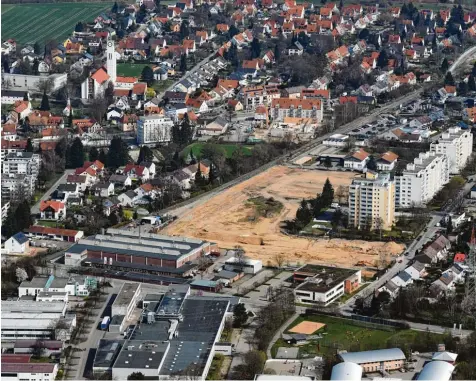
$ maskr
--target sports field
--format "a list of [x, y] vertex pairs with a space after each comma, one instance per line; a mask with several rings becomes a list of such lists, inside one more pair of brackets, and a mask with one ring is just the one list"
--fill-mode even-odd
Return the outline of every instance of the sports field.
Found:
[[42, 4], [2, 4], [1, 16], [2, 16], [1, 28], [2, 40], [13, 38], [21, 45], [38, 42], [42, 45], [49, 40], [53, 39], [60, 43], [73, 31], [77, 22], [90, 22], [103, 11], [111, 8], [113, 3], [105, 2], [99, 3], [64, 3], [58, 4], [54, 3]]

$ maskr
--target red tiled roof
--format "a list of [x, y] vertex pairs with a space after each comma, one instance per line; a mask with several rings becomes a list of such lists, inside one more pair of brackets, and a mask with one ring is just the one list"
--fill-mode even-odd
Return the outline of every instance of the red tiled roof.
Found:
[[84, 183], [87, 181], [87, 177], [83, 175], [79, 175], [73, 174], [72, 175], [68, 175], [67, 180], [68, 183]]
[[26, 148], [27, 144], [27, 140], [17, 140], [11, 141], [3, 139], [1, 139], [1, 148], [4, 149], [16, 149], [23, 150]]
[[78, 234], [79, 230], [65, 229], [51, 227], [47, 227], [35, 225], [31, 226], [27, 229], [24, 230], [29, 233], [44, 234], [49, 234], [63, 236], [74, 237]]
[[57, 212], [65, 207], [65, 205], [64, 203], [59, 201], [48, 200], [46, 201], [41, 201], [40, 206], [40, 211], [44, 211], [46, 209], [50, 207], [56, 211]]
[[389, 163], [391, 163], [398, 159], [399, 156], [396, 154], [390, 151], [386, 151], [380, 158], [380, 160], [383, 160]]
[[292, 107], [297, 108], [301, 108], [305, 110], [309, 110], [313, 108], [322, 109], [322, 104], [320, 99], [301, 99], [281, 98], [276, 99], [272, 99], [272, 107], [278, 107], [282, 109], [288, 109]]
[[16, 125], [14, 124], [4, 124], [2, 127], [2, 135], [15, 135], [16, 133]]
[[367, 152], [362, 149], [359, 149], [359, 150], [355, 152], [350, 156], [358, 160], [362, 161], [368, 157], [370, 155]]
[[134, 170], [136, 175], [141, 176], [142, 176], [143, 173], [145, 169], [145, 167], [140, 165], [131, 164], [127, 164], [124, 170], [124, 173], [128, 173]]
[[110, 77], [107, 73], [103, 68], [99, 68], [91, 77], [91, 78], [100, 84], [104, 83], [105, 81], [109, 80]]
[[57, 142], [40, 142], [40, 147], [42, 151], [51, 151], [55, 149], [57, 144]]
[[130, 89], [114, 89], [113, 95], [117, 97], [121, 97], [124, 96], [128, 97], [130, 92]]
[[51, 373], [54, 371], [56, 364], [52, 363], [30, 363], [12, 364], [2, 364], [2, 373]]
[[18, 101], [16, 102], [15, 103], [15, 112], [20, 113], [26, 110], [29, 106], [29, 101]]
[[2, 365], [8, 363], [29, 363], [31, 359], [31, 355], [29, 354], [2, 354], [1, 357], [1, 361]]
[[126, 77], [118, 76], [116, 79], [116, 83], [136, 83], [138, 80], [138, 78], [134, 77]]
[[147, 86], [147, 84], [145, 83], [135, 83], [132, 90], [132, 93], [138, 95], [142, 95], [146, 92]]

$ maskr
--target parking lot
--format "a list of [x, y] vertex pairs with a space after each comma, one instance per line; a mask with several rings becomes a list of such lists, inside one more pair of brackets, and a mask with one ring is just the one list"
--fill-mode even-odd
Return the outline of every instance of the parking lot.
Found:
[[382, 114], [378, 120], [354, 129], [348, 134], [358, 139], [366, 139], [371, 138], [384, 133], [394, 128], [397, 124], [397, 118], [390, 114]]

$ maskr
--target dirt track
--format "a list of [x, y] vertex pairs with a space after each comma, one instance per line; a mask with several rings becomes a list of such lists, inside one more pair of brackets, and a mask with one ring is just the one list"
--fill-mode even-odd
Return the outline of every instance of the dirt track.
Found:
[[[296, 238], [281, 233], [280, 225], [283, 220], [294, 218], [299, 202], [304, 198], [315, 197], [316, 193], [320, 192], [328, 176], [335, 190], [341, 185], [348, 187], [355, 174], [348, 172], [324, 172], [293, 169], [282, 166], [276, 166], [260, 174], [202, 202], [189, 209], [183, 209], [176, 214], [182, 216], [163, 231], [165, 234], [191, 236], [217, 242], [220, 248], [232, 248], [236, 245], [243, 246], [248, 257], [261, 259], [265, 265], [269, 262], [274, 263], [276, 254], [282, 253], [290, 263], [323, 263], [344, 266], [353, 266], [359, 261], [366, 261], [370, 266], [374, 264], [382, 250], [394, 255], [403, 252], [403, 246], [392, 243], [386, 244], [375, 242], [356, 241]], [[280, 214], [269, 218], [261, 218], [257, 221], [249, 221], [254, 209], [247, 206], [247, 199], [258, 195], [275, 198], [281, 202], [284, 206]]]

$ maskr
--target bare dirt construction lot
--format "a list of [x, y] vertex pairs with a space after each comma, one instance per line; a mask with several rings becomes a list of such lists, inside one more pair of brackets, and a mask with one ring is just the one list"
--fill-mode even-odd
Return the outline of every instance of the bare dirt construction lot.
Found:
[[[171, 212], [180, 218], [163, 230], [164, 234], [190, 236], [216, 242], [220, 248], [232, 248], [237, 245], [243, 247], [248, 257], [262, 260], [265, 265], [269, 263], [274, 265], [276, 255], [282, 253], [289, 263], [312, 263], [335, 264], [341, 266], [353, 266], [360, 261], [375, 263], [382, 251], [392, 255], [400, 254], [405, 247], [394, 243], [319, 239], [310, 239], [285, 235], [280, 230], [281, 221], [293, 219], [300, 202], [304, 198], [314, 197], [321, 191], [328, 176], [335, 190], [340, 186], [348, 186], [357, 174], [349, 172], [315, 171], [289, 168], [284, 166], [276, 166], [215, 196], [200, 200], [191, 207], [184, 207]], [[254, 205], [247, 200], [260, 196], [267, 198], [271, 197], [284, 204], [277, 215], [255, 218]]]

